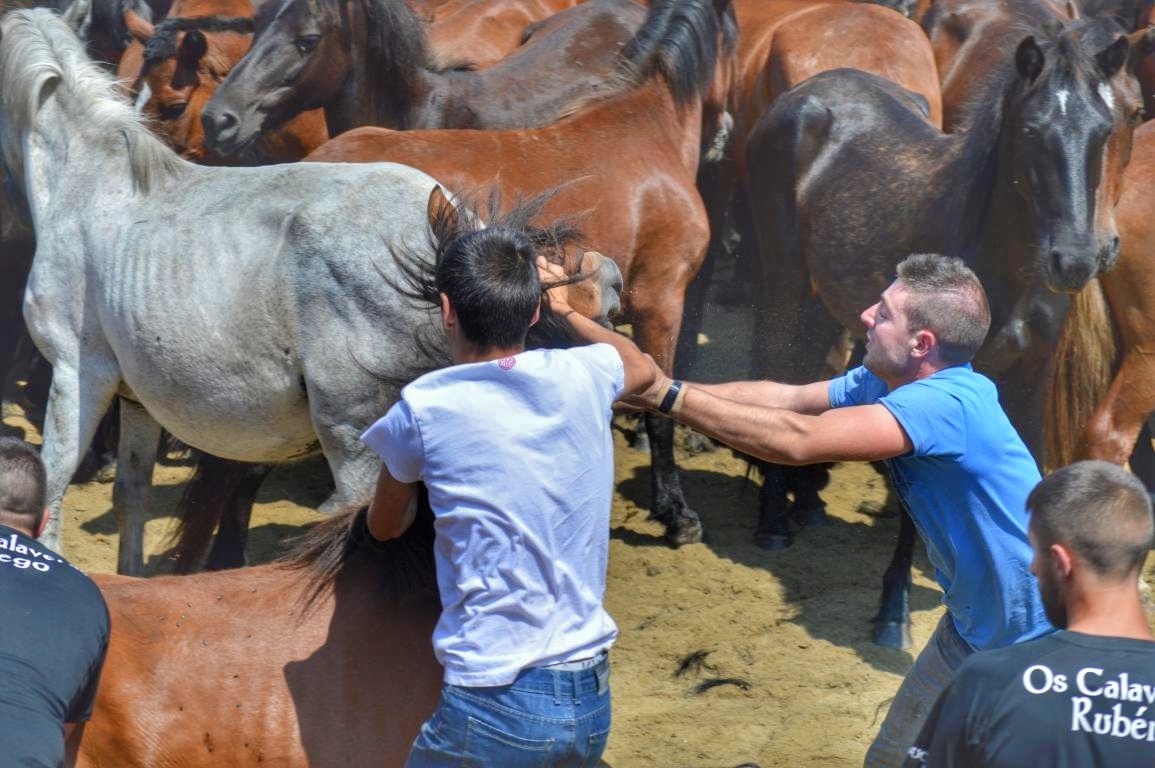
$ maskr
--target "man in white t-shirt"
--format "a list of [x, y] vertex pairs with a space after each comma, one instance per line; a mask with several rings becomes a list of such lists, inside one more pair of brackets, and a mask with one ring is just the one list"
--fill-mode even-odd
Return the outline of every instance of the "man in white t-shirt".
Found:
[[424, 482], [435, 517], [437, 577], [443, 610], [433, 636], [434, 651], [446, 670], [440, 703], [414, 742], [407, 766], [485, 765], [498, 767], [595, 765], [604, 749], [611, 723], [607, 652], [617, 634], [616, 626], [603, 607], [613, 475], [611, 406], [620, 396], [643, 393], [655, 384], [655, 367], [633, 343], [570, 309], [564, 286], [550, 290], [550, 306], [588, 346], [562, 350], [525, 350], [525, 336], [542, 307], [543, 280], [562, 276], [537, 256], [526, 234], [498, 226], [465, 234], [440, 250], [435, 277], [452, 366], [422, 376], [403, 389], [401, 399], [361, 437], [385, 463], [368, 517], [369, 532], [381, 541], [397, 537], [411, 525], [416, 511], [416, 483]]

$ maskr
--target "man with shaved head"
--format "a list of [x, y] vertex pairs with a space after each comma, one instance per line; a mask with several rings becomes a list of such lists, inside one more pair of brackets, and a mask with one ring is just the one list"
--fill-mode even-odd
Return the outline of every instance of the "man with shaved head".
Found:
[[0, 437], [0, 768], [55, 768], [65, 763], [65, 739], [77, 724], [89, 720], [109, 638], [109, 616], [101, 593], [88, 577], [36, 541], [46, 521], [45, 470], [37, 451], [20, 439]]
[[1141, 602], [1138, 580], [1153, 539], [1152, 506], [1143, 484], [1116, 465], [1090, 460], [1060, 469], [1039, 483], [1028, 498], [1029, 536], [1034, 552], [1032, 565], [1048, 617], [1061, 631], [1034, 641], [969, 657], [937, 703], [908, 757], [907, 766], [1080, 766], [1155, 766], [1155, 639]]

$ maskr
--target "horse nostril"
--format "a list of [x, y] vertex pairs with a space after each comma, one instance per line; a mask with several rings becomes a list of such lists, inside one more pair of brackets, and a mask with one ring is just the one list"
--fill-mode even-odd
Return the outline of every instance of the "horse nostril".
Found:
[[229, 111], [211, 112], [206, 110], [202, 115], [202, 120], [207, 137], [218, 138], [224, 138], [227, 134], [235, 132], [239, 121], [236, 115]]
[[1064, 258], [1062, 252], [1058, 250], [1052, 250], [1050, 254], [1052, 273], [1057, 276], [1062, 275], [1064, 268]]

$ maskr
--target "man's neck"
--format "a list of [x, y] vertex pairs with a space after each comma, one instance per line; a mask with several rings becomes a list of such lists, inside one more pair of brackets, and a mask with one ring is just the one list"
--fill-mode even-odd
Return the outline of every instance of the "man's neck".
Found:
[[1068, 596], [1068, 620], [1066, 629], [1083, 634], [1155, 641], [1155, 637], [1148, 622], [1138, 590], [1136, 578], [1129, 583], [1110, 586], [1096, 586], [1079, 590]]
[[6, 516], [0, 515], [0, 525], [2, 525], [15, 530], [20, 533], [31, 538], [36, 538], [35, 533], [30, 529]]
[[525, 351], [524, 345], [507, 348], [481, 348], [471, 345], [463, 344], [453, 351], [452, 361], [456, 365], [494, 361], [513, 356]]

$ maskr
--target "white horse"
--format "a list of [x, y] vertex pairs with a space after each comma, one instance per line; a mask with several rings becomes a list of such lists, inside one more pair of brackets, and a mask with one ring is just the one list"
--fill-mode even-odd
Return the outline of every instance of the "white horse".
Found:
[[[143, 517], [161, 426], [187, 444], [224, 458], [266, 463], [287, 461], [321, 449], [328, 460], [337, 487], [320, 511], [331, 512], [367, 504], [380, 464], [357, 438], [397, 398], [397, 384], [440, 361], [416, 339], [419, 329], [437, 324], [436, 312], [400, 294], [390, 279], [400, 272], [390, 248], [429, 254], [430, 210], [436, 180], [405, 165], [300, 164], [255, 168], [207, 168], [186, 163], [154, 137], [117, 93], [113, 79], [86, 59], [82, 45], [62, 20], [49, 10], [11, 11], [0, 23], [0, 140], [9, 169], [23, 183], [38, 240], [23, 311], [34, 340], [54, 368], [42, 453], [47, 468], [50, 518], [44, 544], [59, 549], [62, 496], [99, 420], [115, 395], [122, 398], [120, 448], [113, 506], [120, 533], [119, 572], [143, 573]], [[617, 304], [613, 290], [605, 294], [605, 307]], [[602, 269], [601, 286], [616, 278]]]

